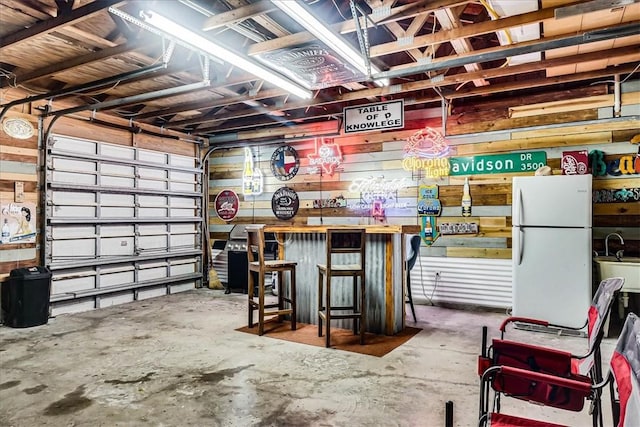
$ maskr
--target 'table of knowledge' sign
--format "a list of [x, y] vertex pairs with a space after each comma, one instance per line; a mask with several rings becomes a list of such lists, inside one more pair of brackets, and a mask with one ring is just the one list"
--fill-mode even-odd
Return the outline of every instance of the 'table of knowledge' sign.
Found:
[[377, 130], [384, 130], [395, 129], [404, 127], [404, 109], [403, 100], [384, 102], [344, 108], [344, 132], [348, 133], [363, 132]]

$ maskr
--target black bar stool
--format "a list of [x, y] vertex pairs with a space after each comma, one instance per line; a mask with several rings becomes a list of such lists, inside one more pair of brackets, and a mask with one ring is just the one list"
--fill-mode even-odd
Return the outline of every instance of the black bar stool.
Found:
[[[318, 286], [318, 337], [323, 335], [323, 321], [326, 326], [326, 337], [325, 346], [330, 347], [330, 324], [332, 319], [353, 319], [353, 332], [357, 335], [359, 322], [360, 344], [364, 344], [365, 338], [366, 315], [365, 268], [365, 230], [341, 229], [330, 229], [326, 230], [326, 264], [318, 264], [319, 277]], [[353, 277], [352, 292], [352, 304], [347, 306], [332, 306], [332, 287], [344, 281], [333, 282], [332, 277]], [[344, 254], [358, 255], [356, 262], [345, 262]], [[360, 290], [358, 299], [358, 277]], [[326, 287], [323, 285], [326, 276]]]
[[[291, 329], [296, 331], [296, 262], [283, 260], [264, 260], [265, 239], [263, 226], [247, 226], [248, 287], [248, 327], [253, 328], [253, 311], [258, 309], [258, 335], [264, 335], [265, 316], [277, 316], [280, 322], [286, 314], [291, 316]], [[277, 303], [265, 304], [265, 273], [277, 272]], [[290, 285], [288, 297], [285, 295], [283, 281], [285, 271], [290, 273]], [[254, 291], [255, 287], [255, 276], [258, 276], [258, 301], [255, 301]], [[290, 307], [284, 307], [286, 302]]]

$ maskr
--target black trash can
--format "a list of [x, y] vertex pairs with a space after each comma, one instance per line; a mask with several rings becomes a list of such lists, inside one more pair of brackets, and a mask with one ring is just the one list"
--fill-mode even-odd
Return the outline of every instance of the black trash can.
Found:
[[15, 269], [10, 272], [10, 276], [2, 285], [1, 301], [4, 321], [7, 326], [18, 328], [32, 327], [48, 323], [50, 302], [51, 272], [46, 266], [31, 267]]

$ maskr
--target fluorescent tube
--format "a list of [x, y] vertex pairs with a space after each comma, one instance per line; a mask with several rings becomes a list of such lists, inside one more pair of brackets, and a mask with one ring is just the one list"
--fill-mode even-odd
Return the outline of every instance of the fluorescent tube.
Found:
[[235, 52], [217, 44], [206, 38], [192, 31], [153, 11], [143, 11], [141, 17], [145, 23], [154, 27], [170, 37], [176, 38], [187, 44], [189, 48], [214, 56], [277, 86], [286, 91], [303, 99], [309, 99], [313, 96], [310, 91], [251, 61]]
[[[279, 0], [271, 0], [273, 4], [280, 9], [333, 50], [341, 57], [346, 60], [365, 75], [368, 75], [366, 64], [362, 55], [309, 12], [304, 6], [297, 1]], [[374, 81], [377, 86], [386, 86], [390, 83], [388, 79]], [[372, 63], [370, 66], [372, 74], [376, 74], [381, 71]]]

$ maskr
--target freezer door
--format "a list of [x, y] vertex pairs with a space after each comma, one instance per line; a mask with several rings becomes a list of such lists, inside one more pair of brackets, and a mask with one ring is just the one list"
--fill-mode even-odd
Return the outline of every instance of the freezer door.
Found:
[[592, 294], [591, 229], [576, 229], [522, 228], [513, 227], [513, 315], [517, 316], [547, 320], [551, 323], [571, 327], [580, 327], [585, 324]]
[[558, 227], [591, 227], [592, 221], [592, 175], [554, 175], [550, 176], [513, 177], [512, 218], [512, 225]]

